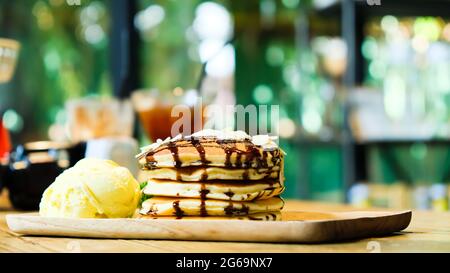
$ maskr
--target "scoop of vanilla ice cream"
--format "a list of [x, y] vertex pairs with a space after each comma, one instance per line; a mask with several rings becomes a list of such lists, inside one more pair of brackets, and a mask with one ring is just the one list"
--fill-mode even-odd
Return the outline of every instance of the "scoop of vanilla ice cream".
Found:
[[93, 159], [90, 158], [81, 160], [74, 166], [60, 174], [52, 184], [46, 189], [41, 200], [39, 212], [41, 216], [79, 218], [120, 218], [131, 217], [134, 213], [137, 207], [140, 197], [140, 188], [138, 183], [128, 169], [120, 166], [114, 162], [109, 160]]

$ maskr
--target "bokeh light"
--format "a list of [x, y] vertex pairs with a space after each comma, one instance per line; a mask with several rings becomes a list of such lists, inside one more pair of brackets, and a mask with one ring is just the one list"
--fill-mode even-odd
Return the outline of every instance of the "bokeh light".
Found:
[[269, 65], [274, 66], [279, 66], [283, 64], [285, 57], [283, 49], [281, 47], [274, 45], [272, 45], [268, 47], [266, 51], [266, 60]]
[[261, 104], [267, 104], [271, 102], [273, 98], [273, 90], [267, 85], [262, 84], [257, 86], [256, 86], [254, 90], [253, 91], [253, 98], [256, 103]]
[[54, 20], [53, 15], [51, 10], [48, 6], [44, 1], [37, 1], [33, 7], [32, 13], [36, 18], [38, 27], [43, 30], [49, 30], [53, 27], [54, 23]]
[[423, 143], [416, 143], [412, 145], [411, 144], [410, 151], [411, 156], [417, 160], [421, 160], [425, 159], [427, 152], [427, 146]]
[[184, 94], [184, 90], [180, 87], [177, 87], [173, 89], [173, 95], [179, 97], [183, 95]]
[[52, 49], [46, 52], [44, 56], [44, 63], [46, 68], [51, 71], [58, 71], [61, 65], [61, 59], [59, 54], [56, 50]]
[[423, 37], [428, 40], [431, 41], [435, 41], [439, 38], [441, 31], [441, 27], [439, 23], [436, 18], [430, 17], [418, 17], [414, 22], [414, 27], [413, 25], [415, 35]]
[[406, 110], [406, 90], [405, 79], [401, 75], [394, 73], [388, 75], [385, 79], [384, 86], [384, 104], [386, 113], [391, 119], [395, 120], [399, 120], [403, 118]]
[[220, 53], [220, 52], [224, 46], [224, 41], [215, 39], [209, 39], [202, 41], [199, 46], [198, 50], [201, 62], [205, 63], [206, 62]]
[[381, 21], [381, 25], [382, 29], [386, 32], [392, 32], [396, 30], [398, 28], [399, 24], [397, 18], [391, 15], [387, 15], [383, 17]]
[[[193, 40], [196, 36], [200, 43], [198, 47], [198, 54], [202, 63], [207, 62], [205, 70], [208, 76], [219, 78], [226, 78], [232, 76], [235, 70], [235, 52], [234, 47], [230, 44], [226, 44], [230, 39], [233, 33], [233, 24], [231, 15], [225, 7], [217, 3], [211, 2], [204, 2], [197, 6], [195, 13], [195, 18], [191, 28], [186, 31], [186, 35], [188, 39]], [[190, 52], [191, 59], [196, 59], [196, 55]]]
[[106, 46], [105, 40], [108, 38], [103, 25], [102, 24], [102, 19], [106, 16], [106, 12], [104, 4], [98, 1], [94, 1], [82, 8], [79, 15], [81, 26], [80, 30], [81, 38], [88, 43], [96, 47], [102, 46]]
[[232, 25], [233, 27], [231, 16], [227, 9], [221, 5], [213, 2], [204, 2], [199, 5], [196, 9], [196, 16], [193, 24], [193, 28], [196, 33], [201, 40], [210, 39], [225, 40], [223, 41], [229, 40], [232, 34]]
[[134, 19], [134, 24], [137, 29], [142, 32], [146, 32], [151, 30], [157, 26], [164, 20], [165, 16], [165, 12], [164, 8], [158, 5], [150, 5], [145, 9], [137, 13]]
[[288, 84], [295, 91], [299, 91], [301, 87], [300, 84], [300, 73], [298, 68], [297, 65], [293, 64], [289, 64], [284, 67], [282, 72], [283, 74], [283, 78], [284, 82]]
[[23, 119], [16, 111], [12, 109], [7, 109], [9, 110], [5, 111], [2, 118], [3, 122], [3, 126], [12, 132], [20, 132], [23, 128]]
[[312, 134], [317, 134], [320, 130], [322, 126], [322, 119], [320, 113], [316, 111], [317, 110], [310, 108], [312, 109], [308, 109], [302, 113], [302, 124], [304, 129], [308, 132]]
[[233, 75], [235, 70], [235, 52], [234, 47], [230, 45], [227, 45], [221, 49], [219, 54], [218, 54], [207, 63], [206, 68], [206, 73], [213, 77], [223, 78], [228, 77]]
[[97, 24], [93, 24], [95, 25], [90, 25], [87, 27], [86, 28], [84, 32], [84, 37], [87, 42], [91, 44], [97, 44], [101, 42], [105, 37], [105, 34], [101, 26]]
[[279, 130], [278, 135], [282, 138], [292, 138], [295, 134], [296, 130], [296, 126], [293, 120], [289, 118], [282, 118], [279, 120], [278, 129]]
[[361, 50], [363, 55], [366, 59], [372, 59], [376, 58], [378, 51], [378, 47], [377, 42], [375, 38], [369, 36], [363, 41]]

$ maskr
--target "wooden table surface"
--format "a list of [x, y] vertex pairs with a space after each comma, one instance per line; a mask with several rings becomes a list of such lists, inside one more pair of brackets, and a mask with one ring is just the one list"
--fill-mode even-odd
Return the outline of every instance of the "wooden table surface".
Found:
[[[282, 244], [258, 243], [210, 242], [174, 241], [158, 240], [137, 240], [103, 239], [61, 238], [20, 236], [10, 231], [6, 225], [5, 214], [16, 213], [11, 207], [4, 192], [0, 197], [0, 252], [209, 252], [229, 252], [233, 253], [244, 252], [378, 252], [450, 252], [450, 212], [442, 212], [414, 211], [410, 226], [402, 232], [386, 237], [373, 238], [329, 244]], [[345, 205], [289, 200], [286, 204], [286, 209], [309, 211], [344, 211], [355, 210], [355, 208]]]

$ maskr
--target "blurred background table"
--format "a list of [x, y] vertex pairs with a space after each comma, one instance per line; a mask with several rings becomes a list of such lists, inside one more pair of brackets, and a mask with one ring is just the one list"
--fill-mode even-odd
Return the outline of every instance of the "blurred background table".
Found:
[[[360, 252], [364, 253], [373, 252], [450, 252], [450, 213], [444, 212], [414, 211], [411, 224], [405, 231], [385, 237], [373, 238], [329, 244], [280, 244], [258, 243], [216, 242], [148, 240], [98, 239], [62, 238], [19, 236], [8, 229], [5, 219], [5, 214], [15, 213], [7, 200], [6, 191], [0, 197], [0, 252], [209, 252], [229, 252], [233, 253], [246, 252]], [[286, 209], [291, 210], [344, 211], [352, 210], [356, 208], [346, 205], [290, 200], [286, 204]]]

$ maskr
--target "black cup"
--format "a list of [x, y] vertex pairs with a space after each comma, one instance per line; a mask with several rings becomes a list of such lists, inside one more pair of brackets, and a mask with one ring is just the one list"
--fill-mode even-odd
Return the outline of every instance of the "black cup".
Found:
[[84, 157], [85, 149], [86, 145], [82, 143], [74, 145], [64, 143], [46, 142], [34, 142], [23, 145], [19, 145], [10, 155], [8, 163], [2, 165], [0, 172], [0, 180], [9, 191], [9, 198], [14, 208], [22, 210], [37, 210], [43, 193], [48, 186], [55, 180], [55, 178], [67, 168], [73, 166], [76, 162]]

